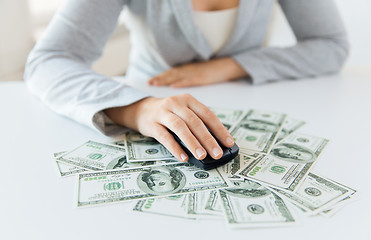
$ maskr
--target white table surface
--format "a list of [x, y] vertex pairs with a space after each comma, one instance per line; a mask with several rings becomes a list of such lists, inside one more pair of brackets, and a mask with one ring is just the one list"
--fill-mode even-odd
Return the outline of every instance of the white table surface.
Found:
[[145, 214], [134, 214], [129, 211], [129, 204], [119, 204], [81, 209], [74, 208], [75, 178], [60, 178], [57, 174], [55, 164], [51, 158], [52, 153], [70, 149], [88, 140], [109, 141], [109, 138], [101, 135], [95, 131], [54, 113], [36, 98], [30, 95], [22, 82], [0, 83], [0, 145], [1, 153], [0, 178], [0, 239], [188, 239], [289, 239], [333, 239], [371, 240], [371, 234], [371, 156], [371, 70], [349, 70], [338, 75], [295, 81], [288, 81], [259, 86], [255, 86], [242, 82], [235, 82], [211, 86], [176, 90], [165, 88], [148, 87], [143, 83], [130, 83], [137, 87], [150, 92], [156, 96], [166, 96], [189, 92], [206, 105], [231, 108], [255, 108], [287, 113], [308, 123], [299, 131], [329, 138], [330, 143], [312, 171], [355, 188], [359, 191], [359, 200], [346, 206], [331, 218], [323, 217], [304, 218], [299, 226], [276, 228], [239, 230], [229, 230], [223, 221], [192, 221]]

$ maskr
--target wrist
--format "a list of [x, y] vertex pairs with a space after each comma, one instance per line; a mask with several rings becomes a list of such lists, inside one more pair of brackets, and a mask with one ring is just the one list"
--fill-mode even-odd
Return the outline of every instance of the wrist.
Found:
[[136, 130], [138, 130], [138, 126], [137, 121], [138, 117], [148, 101], [149, 101], [154, 97], [147, 97], [131, 104], [126, 106], [110, 108], [104, 110], [104, 112], [114, 123]]
[[223, 78], [229, 81], [230, 80], [231, 80], [244, 77], [249, 77], [249, 75], [234, 59], [230, 57], [226, 57], [226, 58], [217, 59], [217, 61], [220, 61], [220, 67], [217, 69], [220, 69], [221, 72], [220, 73]]

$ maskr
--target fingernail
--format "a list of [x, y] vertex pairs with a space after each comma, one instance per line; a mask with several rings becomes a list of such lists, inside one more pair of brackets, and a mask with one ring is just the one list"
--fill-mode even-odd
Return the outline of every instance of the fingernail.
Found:
[[213, 154], [215, 158], [216, 157], [218, 156], [222, 153], [221, 149], [215, 147], [213, 150]]
[[196, 153], [199, 159], [200, 158], [201, 159], [204, 155], [205, 153], [201, 148], [197, 148], [196, 151]]
[[180, 156], [183, 162], [185, 162], [187, 158], [187, 156], [183, 153], [181, 153]]
[[227, 137], [226, 142], [228, 145], [233, 145], [234, 143], [233, 139], [231, 137]]

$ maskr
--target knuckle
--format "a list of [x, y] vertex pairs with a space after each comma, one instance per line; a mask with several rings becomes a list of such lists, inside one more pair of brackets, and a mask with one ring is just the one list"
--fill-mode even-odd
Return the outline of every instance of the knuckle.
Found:
[[167, 138], [168, 138], [168, 135], [164, 130], [156, 129], [153, 132], [153, 137], [158, 141], [161, 143], [165, 143]]
[[176, 98], [174, 97], [168, 97], [164, 99], [163, 102], [164, 106], [167, 107], [173, 106], [177, 104]]
[[212, 137], [209, 133], [208, 136], [203, 137], [202, 140], [203, 138], [203, 143], [207, 146], [209, 146], [214, 145], [216, 141], [213, 136]]
[[203, 116], [207, 119], [213, 120], [217, 120], [217, 117], [216, 116], [212, 111], [207, 108], [203, 108], [202, 111]]
[[203, 123], [202, 122], [197, 116], [193, 115], [192, 115], [188, 117], [188, 120], [189, 126], [199, 126]]
[[185, 123], [181, 120], [177, 118], [173, 117], [169, 119], [169, 125], [174, 129], [180, 129], [184, 127]]
[[188, 93], [183, 94], [181, 95], [182, 97], [183, 98], [187, 100], [189, 100], [193, 98], [193, 96]]

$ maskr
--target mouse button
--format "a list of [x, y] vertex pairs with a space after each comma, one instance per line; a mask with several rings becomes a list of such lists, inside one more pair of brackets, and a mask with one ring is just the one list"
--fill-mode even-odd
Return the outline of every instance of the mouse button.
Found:
[[200, 160], [199, 160], [202, 164], [207, 165], [214, 164], [216, 160], [212, 158], [208, 155], [208, 157], [207, 155], [204, 159]]

